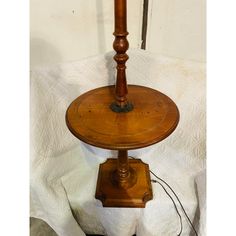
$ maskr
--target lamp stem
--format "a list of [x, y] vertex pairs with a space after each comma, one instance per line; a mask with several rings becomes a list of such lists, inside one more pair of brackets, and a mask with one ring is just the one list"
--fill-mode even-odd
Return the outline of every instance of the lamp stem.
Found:
[[114, 59], [117, 63], [117, 72], [115, 90], [115, 103], [111, 104], [111, 109], [116, 112], [127, 112], [133, 109], [132, 105], [127, 101], [127, 96], [128, 92], [126, 76], [126, 62], [129, 58], [125, 51], [127, 51], [129, 47], [129, 43], [127, 39], [128, 32], [127, 31], [127, 1], [125, 0], [115, 0], [115, 7], [114, 11], [115, 17], [115, 30], [114, 34], [115, 38], [113, 45], [114, 50], [116, 51], [116, 56], [115, 54]]

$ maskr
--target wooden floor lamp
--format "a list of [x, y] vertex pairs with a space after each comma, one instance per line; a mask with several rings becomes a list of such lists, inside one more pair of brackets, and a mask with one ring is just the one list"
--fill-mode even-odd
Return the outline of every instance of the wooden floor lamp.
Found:
[[173, 101], [168, 97], [160, 92], [151, 88], [135, 85], [127, 85], [126, 76], [126, 62], [128, 59], [126, 52], [129, 46], [127, 39], [127, 4], [126, 0], [115, 0], [115, 27], [113, 48], [117, 52], [113, 59], [117, 62], [117, 75], [115, 85], [98, 88], [85, 93], [80, 96], [73, 101], [68, 108], [66, 114], [66, 122], [69, 129], [77, 138], [84, 142], [97, 147], [114, 150], [118, 150], [118, 159], [113, 159], [109, 158], [106, 162], [100, 165], [97, 183], [95, 198], [101, 200], [104, 207], [145, 207], [146, 202], [153, 198], [152, 190], [148, 165], [144, 163], [139, 159], [128, 160], [128, 150], [142, 148], [159, 142], [171, 134], [175, 129], [179, 120], [179, 112], [177, 107]]

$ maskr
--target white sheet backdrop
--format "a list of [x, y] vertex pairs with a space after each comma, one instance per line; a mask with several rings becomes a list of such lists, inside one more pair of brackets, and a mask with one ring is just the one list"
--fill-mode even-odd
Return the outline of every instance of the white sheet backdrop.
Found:
[[[177, 235], [179, 228], [179, 220], [171, 201], [157, 183], [153, 184], [154, 199], [146, 204], [146, 208], [142, 209], [112, 208], [103, 208], [100, 202], [94, 198], [97, 175], [99, 163], [104, 162], [107, 157], [116, 157], [117, 153], [113, 151], [99, 149], [85, 144], [76, 139], [68, 130], [65, 123], [65, 112], [71, 101], [81, 94], [91, 89], [115, 83], [115, 64], [112, 59], [114, 52], [106, 54], [78, 61], [35, 69], [31, 73], [31, 216], [45, 220], [56, 232], [60, 236], [82, 236], [86, 233], [103, 234], [110, 236], [130, 236], [135, 233], [139, 236], [168, 236]], [[148, 86], [161, 91], [173, 99], [179, 108], [181, 117], [180, 122], [175, 132], [165, 140], [148, 148], [132, 151], [128, 154], [140, 158], [149, 165], [151, 170], [167, 181], [172, 186], [179, 196], [192, 220], [198, 229], [200, 235], [205, 236], [205, 92], [205, 64], [157, 55], [141, 50], [128, 50], [129, 57], [127, 75], [128, 83]], [[191, 230], [189, 225], [185, 219], [183, 235], [190, 235]]]

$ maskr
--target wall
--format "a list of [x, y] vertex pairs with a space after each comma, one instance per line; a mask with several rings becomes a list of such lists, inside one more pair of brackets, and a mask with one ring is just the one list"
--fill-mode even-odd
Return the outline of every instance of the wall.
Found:
[[[112, 34], [114, 30], [113, 23], [113, 16], [114, 0], [108, 0], [31, 0], [30, 9], [31, 63], [31, 67], [45, 65], [74, 60], [106, 52], [112, 50], [112, 45], [114, 38]], [[147, 49], [153, 52], [180, 58], [198, 61], [205, 61], [205, 0], [149, 0], [149, 19], [147, 41]], [[128, 30], [130, 34], [128, 38], [131, 48], [140, 48], [141, 40], [142, 10], [143, 0], [127, 0], [128, 4]]]
[[[114, 12], [114, 0], [59, 0], [31, 0], [30, 13], [31, 57], [31, 67], [67, 61], [76, 60], [108, 51], [113, 50], [112, 45], [114, 38], [113, 34], [114, 28], [113, 12]], [[140, 47], [142, 12], [142, 0], [128, 0], [128, 29], [130, 34], [128, 37], [130, 43], [130, 47], [136, 48]]]
[[194, 60], [196, 61], [205, 62], [206, 58], [206, 17], [205, 13], [206, 9], [206, 0], [149, 0], [149, 5], [150, 9], [149, 14], [149, 18], [147, 42], [147, 49], [151, 51], [179, 58]]

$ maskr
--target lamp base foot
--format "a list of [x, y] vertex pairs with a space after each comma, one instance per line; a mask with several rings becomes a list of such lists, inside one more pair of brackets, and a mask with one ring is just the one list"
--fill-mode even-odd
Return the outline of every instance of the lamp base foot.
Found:
[[124, 188], [120, 187], [116, 184], [115, 184], [111, 173], [115, 172], [117, 168], [117, 159], [109, 159], [104, 163], [100, 164], [99, 172], [98, 177], [95, 198], [100, 200], [104, 207], [114, 207], [137, 208], [145, 208], [146, 202], [153, 199], [152, 189], [148, 164], [143, 163], [140, 159], [129, 160], [129, 165], [131, 169], [135, 172], [136, 183], [129, 188]]

